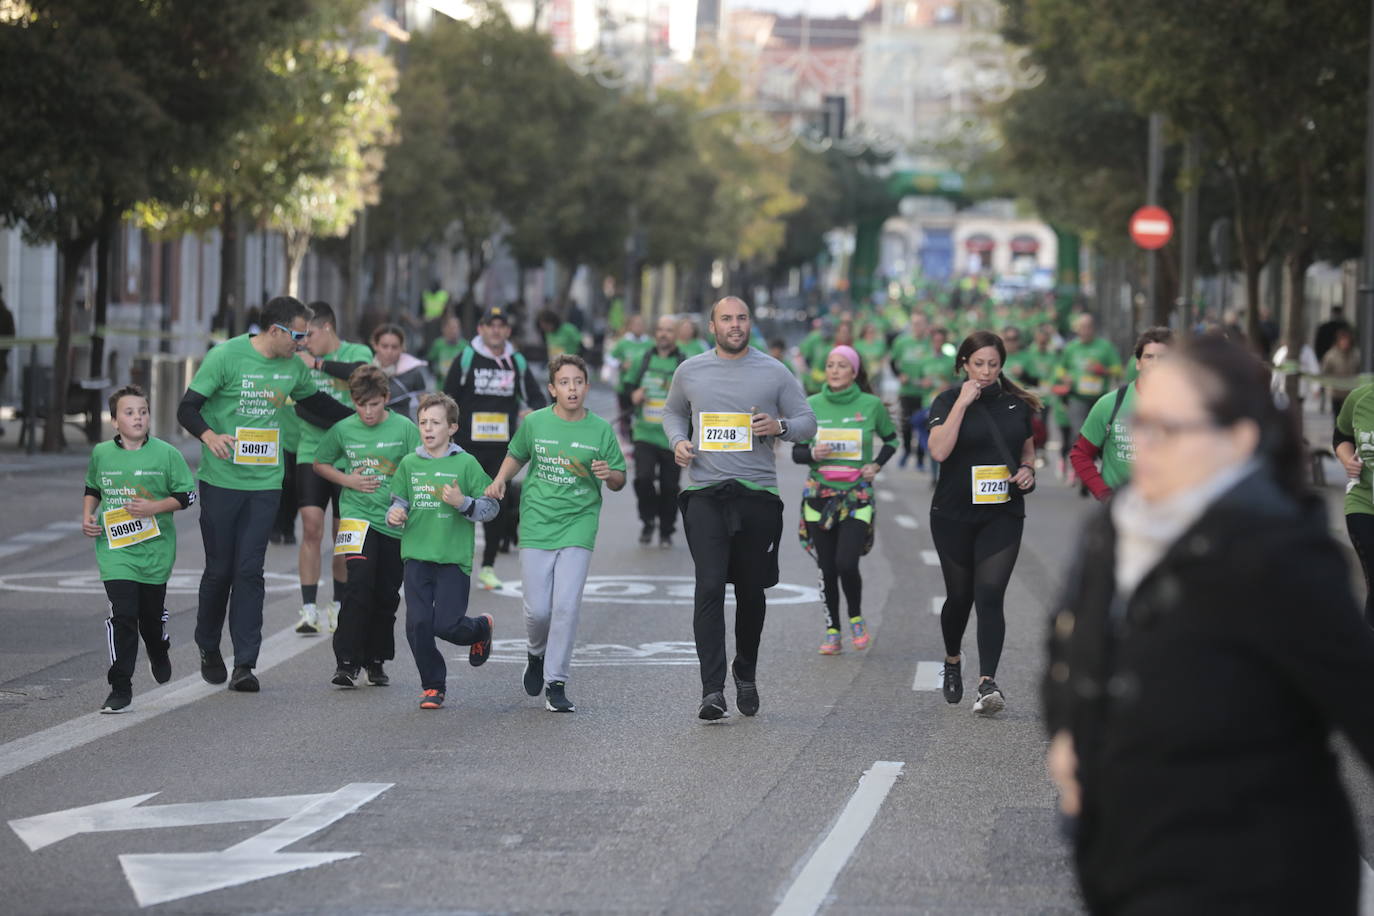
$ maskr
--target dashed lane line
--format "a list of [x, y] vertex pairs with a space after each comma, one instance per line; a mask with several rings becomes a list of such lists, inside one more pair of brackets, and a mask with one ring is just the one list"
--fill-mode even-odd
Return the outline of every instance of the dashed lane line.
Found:
[[940, 615], [942, 612], [944, 603], [946, 599], [945, 596], [936, 596], [931, 599], [931, 612], [936, 615]]
[[933, 550], [921, 550], [921, 556], [923, 563], [929, 566], [938, 566], [940, 561], [937, 552]]
[[902, 514], [894, 516], [894, 521], [900, 526], [909, 530], [914, 530], [919, 528], [919, 523], [913, 516]]
[[942, 686], [943, 663], [934, 661], [922, 661], [918, 663], [912, 686], [913, 691], [929, 691], [940, 690]]

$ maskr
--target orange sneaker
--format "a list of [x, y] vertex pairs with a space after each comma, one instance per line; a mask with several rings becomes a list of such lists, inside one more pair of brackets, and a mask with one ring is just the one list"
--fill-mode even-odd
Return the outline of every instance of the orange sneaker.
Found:
[[850, 623], [853, 647], [857, 650], [864, 650], [870, 645], [871, 639], [870, 635], [867, 630], [863, 616], [850, 618]]
[[828, 629], [824, 640], [819, 649], [820, 655], [840, 655], [842, 650], [841, 636], [839, 630], [835, 629]]
[[420, 704], [420, 709], [437, 709], [441, 708], [444, 702], [445, 695], [442, 691], [435, 689], [426, 689], [423, 692]]

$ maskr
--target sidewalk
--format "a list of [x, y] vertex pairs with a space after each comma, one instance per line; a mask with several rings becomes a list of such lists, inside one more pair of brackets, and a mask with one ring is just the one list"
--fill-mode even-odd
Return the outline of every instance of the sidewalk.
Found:
[[[3, 420], [4, 435], [0, 437], [0, 474], [22, 474], [40, 472], [84, 471], [89, 461], [92, 447], [78, 429], [69, 425], [66, 430], [67, 448], [58, 453], [44, 453], [41, 449], [43, 431], [40, 424], [37, 434], [38, 443], [33, 453], [29, 454], [27, 443], [21, 448], [19, 444], [20, 422], [16, 420]], [[200, 443], [186, 436], [170, 440], [182, 451], [194, 470], [200, 456]], [[102, 428], [107, 438], [113, 438], [113, 430], [107, 421]]]

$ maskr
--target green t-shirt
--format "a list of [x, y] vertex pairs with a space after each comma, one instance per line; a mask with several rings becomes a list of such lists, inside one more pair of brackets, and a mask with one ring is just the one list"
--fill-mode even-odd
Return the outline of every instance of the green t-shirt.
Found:
[[[326, 431], [307, 421], [295, 417], [292, 410], [293, 418], [299, 421], [299, 442], [296, 450], [298, 462], [310, 463], [316, 460], [317, 446]], [[317, 388], [325, 392], [345, 406], [353, 407], [348, 381], [331, 376], [321, 370], [309, 368], [309, 373]], [[340, 347], [332, 353], [324, 356], [322, 360], [345, 362], [370, 362], [373, 357], [372, 350], [364, 344], [341, 342]]]
[[829, 341], [820, 330], [812, 330], [799, 343], [798, 350], [807, 368], [802, 380], [804, 389], [809, 394], [818, 392], [825, 383], [824, 363], [831, 347]]
[[203, 442], [199, 476], [201, 482], [224, 488], [251, 491], [273, 490], [281, 487], [284, 462], [281, 445], [281, 415], [290, 408], [287, 400], [301, 401], [318, 391], [308, 368], [297, 356], [281, 359], [263, 357], [253, 346], [249, 334], [233, 338], [211, 349], [188, 387], [207, 398], [200, 411], [212, 431], [237, 437], [229, 459], [219, 459]]
[[451, 453], [441, 458], [433, 458], [414, 451], [402, 458], [391, 481], [391, 493], [408, 502], [407, 519], [401, 539], [401, 555], [404, 560], [416, 560], [459, 566], [465, 574], [471, 575], [475, 536], [475, 524], [441, 498], [444, 486], [456, 483], [464, 495], [477, 499], [482, 497], [491, 480], [474, 457], [466, 452]]
[[644, 354], [655, 347], [654, 341], [650, 338], [631, 339], [628, 335], [618, 340], [612, 349], [611, 354], [620, 364], [620, 379], [617, 391], [623, 392], [632, 390], [628, 383], [630, 374], [636, 371]]
[[708, 348], [705, 342], [700, 338], [693, 338], [686, 341], [679, 340], [677, 345], [680, 351], [688, 358], [698, 355], [707, 351]]
[[1136, 397], [1136, 387], [1133, 383], [1127, 386], [1125, 396], [1109, 431], [1106, 426], [1117, 401], [1117, 389], [1107, 392], [1092, 407], [1079, 433], [1091, 443], [1101, 449], [1101, 473], [1106, 484], [1115, 491], [1130, 480], [1134, 456], [1134, 447], [1128, 421], [1134, 409]]
[[581, 421], [572, 422], [558, 418], [552, 405], [528, 414], [511, 441], [507, 454], [518, 461], [532, 463], [521, 489], [519, 539], [521, 547], [551, 550], [572, 546], [594, 549], [602, 500], [602, 482], [591, 473], [592, 460], [605, 460], [612, 470], [625, 471], [626, 463], [614, 431], [607, 421], [589, 411]]
[[930, 406], [934, 396], [959, 380], [954, 369], [954, 358], [941, 354], [930, 354], [916, 361], [913, 372], [909, 373], [911, 383], [910, 388], [914, 388], [916, 396], [920, 398], [926, 406]]
[[1068, 381], [1071, 387], [1071, 394], [1078, 397], [1095, 399], [1104, 394], [1112, 381], [1121, 376], [1121, 361], [1113, 345], [1105, 339], [1099, 337], [1086, 344], [1077, 338], [1066, 345], [1061, 355], [1059, 370], [1060, 381]]
[[[129, 580], [145, 584], [160, 585], [168, 582], [176, 557], [176, 535], [172, 512], [165, 512], [144, 520], [135, 520], [123, 513], [124, 518], [107, 518], [106, 513], [119, 509], [133, 499], [162, 500], [176, 493], [195, 493], [196, 482], [185, 459], [179, 450], [164, 441], [150, 437], [138, 450], [127, 450], [113, 440], [102, 442], [92, 450], [84, 485], [100, 491], [100, 500], [94, 515], [104, 530], [96, 539], [95, 549], [101, 581]], [[155, 527], [157, 535], [148, 536]]]
[[401, 537], [401, 530], [388, 527], [385, 518], [391, 502], [390, 481], [403, 458], [414, 452], [421, 444], [417, 427], [409, 419], [388, 410], [381, 422], [369, 427], [356, 415], [341, 421], [324, 433], [315, 450], [315, 462], [334, 466], [346, 473], [361, 473], [366, 476], [381, 476], [388, 479], [371, 494], [345, 487], [341, 488], [340, 511], [342, 518], [363, 520], [382, 534], [395, 538]]
[[893, 343], [890, 359], [893, 370], [899, 377], [903, 375], [907, 376], [907, 380], [900, 383], [899, 395], [906, 397], [919, 397], [926, 388], [920, 382], [924, 362], [934, 354], [929, 339], [916, 339], [907, 332], [897, 337]]
[[860, 391], [857, 385], [852, 384], [839, 392], [832, 392], [828, 386], [821, 392], [807, 399], [815, 414], [818, 426], [816, 437], [804, 443], [808, 446], [827, 441], [833, 449], [830, 455], [811, 464], [811, 477], [827, 486], [842, 490], [852, 488], [858, 481], [827, 481], [819, 470], [824, 466], [859, 468], [873, 461], [873, 440], [874, 434], [885, 443], [896, 446], [897, 434], [889, 412], [879, 397]]
[[854, 344], [854, 348], [860, 356], [866, 371], [870, 380], [875, 380], [882, 366], [882, 362], [886, 355], [887, 349], [885, 341], [880, 337], [874, 340], [859, 339]]
[[442, 390], [446, 376], [454, 361], [469, 345], [466, 340], [460, 339], [454, 343], [450, 343], [442, 337], [433, 342], [427, 354], [426, 358], [435, 377], [438, 390]]
[[635, 416], [632, 428], [632, 441], [649, 443], [664, 449], [669, 448], [669, 442], [663, 428], [663, 414], [673, 375], [682, 360], [675, 354], [660, 356], [655, 349], [641, 376], [639, 370], [644, 363], [642, 354], [622, 377], [625, 381], [625, 391], [632, 391], [640, 387], [645, 388], [645, 400], [634, 408]]
[[570, 323], [565, 322], [553, 332], [545, 335], [548, 359], [551, 360], [557, 356], [565, 354], [578, 355], [581, 349], [581, 335], [575, 326]]
[[1365, 463], [1357, 481], [1348, 482], [1344, 506], [1345, 514], [1374, 514], [1374, 407], [1374, 385], [1364, 385], [1351, 392], [1343, 403], [1335, 424], [1337, 431], [1354, 439], [1356, 454]]
[[282, 450], [294, 454], [298, 452], [302, 425], [308, 425], [305, 421], [301, 420], [294, 410], [294, 402], [289, 402], [286, 410], [281, 411], [280, 418]]

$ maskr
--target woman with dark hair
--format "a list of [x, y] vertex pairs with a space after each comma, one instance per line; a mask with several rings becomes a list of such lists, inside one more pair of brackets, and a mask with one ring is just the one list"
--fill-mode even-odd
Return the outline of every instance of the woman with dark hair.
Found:
[[[420, 397], [434, 388], [434, 380], [426, 363], [405, 351], [406, 335], [402, 328], [394, 324], [383, 323], [374, 329], [369, 340], [375, 355], [371, 363], [382, 370], [389, 380], [391, 390], [386, 407], [409, 419], [415, 417]], [[336, 378], [347, 380], [355, 369], [367, 363], [360, 361], [314, 360], [307, 360], [307, 364]]]
[[[793, 445], [793, 461], [811, 466], [804, 491], [799, 535], [802, 545], [820, 566], [826, 612], [826, 633], [819, 650], [822, 655], [839, 655], [842, 644], [839, 590], [843, 587], [848, 609], [848, 620], [853, 649], [864, 650], [872, 638], [862, 613], [862, 580], [859, 570], [860, 558], [872, 548], [874, 528], [873, 479], [896, 451], [897, 435], [888, 409], [872, 391], [859, 353], [850, 346], [836, 345], [825, 361], [826, 386], [807, 400], [818, 419], [815, 439]], [[873, 436], [883, 441], [881, 450], [873, 456]]]
[[961, 643], [972, 611], [976, 605], [980, 675], [973, 712], [990, 716], [1004, 709], [1005, 698], [995, 679], [1005, 636], [1003, 600], [1019, 551], [1025, 515], [1023, 496], [1035, 487], [1035, 449], [1031, 418], [1041, 407], [1041, 401], [1001, 373], [1006, 356], [1003, 340], [989, 331], [975, 331], [964, 340], [956, 353], [955, 370], [966, 376], [962, 386], [947, 389], [935, 398], [929, 412], [929, 453], [942, 466], [931, 505], [931, 530], [947, 591], [940, 620], [946, 651], [941, 688], [947, 703], [958, 704], [963, 698]]
[[1089, 522], [1064, 600], [1051, 623], [1050, 664], [1043, 688], [1051, 745], [1048, 762], [1065, 814], [1076, 819], [1074, 838], [1079, 878], [1089, 910], [1095, 913], [1356, 914], [1359, 890], [1358, 836], [1329, 741], [1341, 729], [1367, 765], [1374, 765], [1374, 722], [1362, 701], [1365, 673], [1374, 668], [1374, 633], [1360, 620], [1344, 561], [1330, 535], [1322, 503], [1305, 490], [1302, 441], [1292, 414], [1274, 404], [1267, 370], [1251, 353], [1219, 337], [1205, 337], [1164, 359], [1140, 391], [1133, 422], [1136, 452], [1132, 481]]

